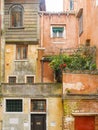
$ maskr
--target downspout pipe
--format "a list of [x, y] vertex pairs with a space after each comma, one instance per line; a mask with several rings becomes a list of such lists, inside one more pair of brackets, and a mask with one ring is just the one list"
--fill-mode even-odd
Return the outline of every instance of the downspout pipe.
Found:
[[43, 81], [44, 71], [44, 56], [41, 60], [41, 83], [45, 82]]

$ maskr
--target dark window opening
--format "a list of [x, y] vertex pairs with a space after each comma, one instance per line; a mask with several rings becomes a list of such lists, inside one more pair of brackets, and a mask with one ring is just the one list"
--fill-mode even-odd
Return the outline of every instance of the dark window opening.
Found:
[[6, 102], [6, 112], [22, 112], [23, 108], [22, 107], [22, 99], [7, 99]]
[[30, 84], [34, 83], [34, 76], [27, 76], [27, 83], [31, 83]]
[[31, 111], [34, 112], [46, 112], [46, 100], [31, 100]]
[[21, 6], [18, 5], [11, 8], [11, 15], [10, 13], [11, 17], [11, 27], [22, 27], [23, 25], [23, 10]]
[[16, 83], [16, 77], [14, 75], [13, 77], [9, 77], [9, 83]]

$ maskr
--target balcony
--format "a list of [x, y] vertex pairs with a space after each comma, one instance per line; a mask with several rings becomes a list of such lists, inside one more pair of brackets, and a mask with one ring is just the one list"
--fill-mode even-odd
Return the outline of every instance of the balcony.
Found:
[[44, 97], [42, 98], [46, 97], [50, 97], [49, 96], [51, 97], [54, 96], [52, 97], [57, 96], [57, 97], [61, 96], [62, 93], [61, 84], [49, 83], [38, 83], [36, 84], [2, 84], [2, 95], [8, 97], [13, 97], [11, 96], [16, 97], [18, 96], [21, 97], [19, 96], [24, 97], [35, 97], [33, 98], [37, 97], [35, 98]]

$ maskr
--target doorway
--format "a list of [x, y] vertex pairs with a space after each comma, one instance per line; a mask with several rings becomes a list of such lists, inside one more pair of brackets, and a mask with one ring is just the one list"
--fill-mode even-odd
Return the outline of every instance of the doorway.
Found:
[[75, 119], [75, 130], [95, 130], [95, 116], [76, 116]]
[[31, 130], [46, 130], [46, 114], [31, 114]]

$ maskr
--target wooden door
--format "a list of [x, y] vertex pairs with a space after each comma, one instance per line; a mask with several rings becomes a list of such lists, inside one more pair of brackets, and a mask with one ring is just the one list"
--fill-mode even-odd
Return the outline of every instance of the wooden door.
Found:
[[75, 130], [95, 130], [95, 117], [93, 116], [76, 116], [75, 119]]
[[46, 130], [46, 115], [44, 114], [32, 114], [31, 117], [31, 130]]

